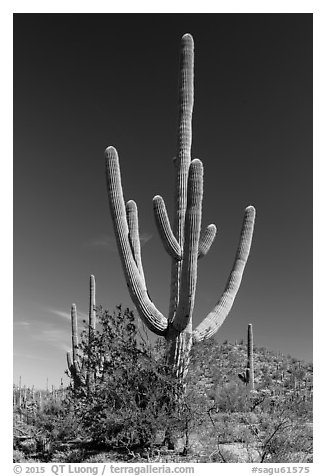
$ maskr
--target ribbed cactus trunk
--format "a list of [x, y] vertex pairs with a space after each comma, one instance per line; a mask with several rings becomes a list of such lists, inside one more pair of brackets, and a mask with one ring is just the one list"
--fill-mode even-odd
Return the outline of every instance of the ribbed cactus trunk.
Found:
[[214, 308], [196, 329], [192, 330], [192, 320], [197, 280], [197, 260], [206, 255], [215, 239], [216, 227], [213, 223], [207, 227], [201, 235], [202, 202], [203, 196], [203, 165], [200, 160], [191, 158], [192, 129], [192, 116], [194, 100], [194, 43], [191, 34], [185, 34], [181, 41], [179, 84], [179, 102], [177, 148], [177, 154], [174, 161], [175, 169], [175, 207], [173, 227], [172, 229], [163, 198], [157, 194], [153, 200], [154, 216], [163, 244], [171, 259], [171, 278], [169, 312], [167, 318], [158, 310], [149, 296], [142, 266], [138, 224], [138, 213], [136, 203], [131, 200], [125, 203], [123, 195], [118, 154], [114, 147], [109, 147], [105, 150], [107, 186], [110, 210], [120, 257], [130, 295], [141, 318], [150, 330], [157, 334], [165, 337], [167, 341], [167, 360], [176, 375], [182, 380], [186, 375], [190, 351], [193, 341], [199, 341], [216, 333], [231, 309], [235, 297], [239, 288], [246, 262], [249, 255], [255, 219], [255, 209], [251, 206], [246, 208], [238, 249], [231, 273], [224, 291]]
[[248, 358], [247, 367], [249, 370], [249, 377], [248, 382], [249, 388], [250, 390], [254, 390], [254, 376], [253, 345], [253, 333], [252, 324], [248, 324], [247, 348]]
[[72, 351], [73, 363], [75, 370], [79, 369], [79, 365], [78, 344], [78, 330], [77, 317], [77, 313], [76, 304], [72, 304], [71, 309], [71, 318], [72, 340]]
[[63, 381], [63, 380], [61, 377], [60, 384], [60, 395], [62, 401], [65, 397], [65, 391]]
[[177, 147], [177, 153], [175, 161], [175, 197], [174, 236], [179, 246], [181, 259], [172, 258], [171, 271], [170, 302], [168, 320], [170, 324], [166, 337], [168, 343], [167, 352], [167, 359], [175, 375], [182, 380], [187, 372], [189, 355], [192, 344], [192, 315], [194, 306], [197, 276], [197, 266], [202, 210], [203, 186], [203, 166], [199, 160], [191, 162], [192, 128], [192, 116], [194, 100], [194, 45], [192, 35], [184, 35], [181, 41], [179, 82], [179, 101]]
[[96, 313], [95, 290], [95, 279], [94, 275], [90, 275], [90, 280], [89, 305], [89, 328], [88, 339], [89, 349], [88, 353], [87, 374], [86, 378], [87, 380], [87, 387], [89, 391], [90, 391], [94, 381], [94, 376], [91, 367], [91, 356], [92, 352], [91, 345], [96, 324]]
[[254, 372], [253, 349], [253, 335], [252, 324], [248, 324], [247, 337], [247, 363], [246, 368], [244, 372], [238, 374], [239, 378], [247, 385], [250, 391], [255, 389], [254, 388]]
[[188, 174], [191, 161], [192, 129], [192, 116], [194, 100], [194, 49], [193, 40], [190, 35], [184, 35], [181, 41], [180, 66], [179, 79], [179, 99], [177, 149], [177, 155], [174, 162], [175, 166], [175, 204], [174, 227], [174, 236], [178, 245], [179, 253], [178, 259], [172, 259], [169, 315], [168, 318], [169, 322], [173, 322], [178, 306], [180, 296], [181, 272], [183, 265], [182, 255], [185, 235], [185, 230], [184, 230], [187, 205]]
[[[79, 345], [78, 338], [77, 311], [76, 304], [72, 304], [71, 311], [72, 348], [72, 352], [67, 352], [67, 364], [70, 374], [73, 379], [75, 387], [80, 385], [82, 377], [82, 368], [81, 359], [79, 355], [78, 348]], [[91, 370], [91, 365], [90, 361], [91, 357], [91, 348], [90, 346], [96, 326], [96, 308], [95, 295], [96, 297], [95, 279], [94, 275], [90, 275], [89, 296], [89, 311], [88, 334], [88, 340], [89, 348], [87, 357], [86, 374], [86, 384], [89, 389], [93, 382], [93, 374]]]
[[72, 351], [67, 353], [67, 365], [70, 375], [73, 380], [75, 389], [80, 383], [80, 376], [81, 370], [80, 359], [78, 351], [79, 342], [78, 335], [77, 312], [76, 304], [72, 304], [71, 309], [71, 331], [72, 347]]
[[41, 391], [39, 391], [39, 407], [41, 411], [43, 408], [43, 395]]
[[36, 402], [35, 393], [34, 384], [32, 387], [32, 392], [31, 396], [32, 402], [32, 411], [34, 418], [36, 414], [37, 403]]
[[18, 403], [19, 411], [21, 410], [22, 402], [22, 395], [21, 380], [21, 376], [19, 377], [19, 381], [18, 398]]

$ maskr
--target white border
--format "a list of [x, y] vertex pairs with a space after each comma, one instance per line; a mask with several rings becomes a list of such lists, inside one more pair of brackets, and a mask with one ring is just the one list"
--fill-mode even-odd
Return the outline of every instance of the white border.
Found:
[[[61, 1], [51, 2], [41, 1], [3, 1], [1, 7], [0, 25], [1, 43], [1, 129], [2, 143], [1, 172], [1, 262], [6, 266], [1, 275], [1, 286], [2, 318], [3, 323], [1, 352], [3, 389], [1, 393], [2, 431], [5, 436], [1, 442], [3, 463], [8, 461], [8, 471], [3, 474], [12, 474], [12, 422], [11, 418], [12, 358], [12, 282], [13, 278], [12, 267], [13, 220], [12, 161], [13, 152], [12, 145], [12, 13], [137, 13], [314, 13], [314, 319], [314, 354], [315, 380], [314, 430], [315, 438], [314, 463], [311, 473], [322, 474], [321, 467], [323, 456], [322, 435], [325, 427], [324, 414], [324, 383], [325, 379], [324, 352], [326, 338], [325, 327], [325, 225], [326, 216], [325, 209], [325, 174], [324, 163], [326, 159], [325, 147], [326, 131], [324, 118], [326, 109], [325, 96], [326, 81], [325, 72], [326, 43], [325, 32], [326, 27], [324, 2], [318, 1], [248, 1], [208, 2], [203, 0], [197, 3], [188, 1], [159, 2], [129, 1], [119, 1], [115, 5], [108, 1]], [[243, 464], [232, 468], [233, 474], [243, 474]], [[215, 465], [205, 465], [205, 474], [213, 474]], [[227, 475], [228, 470], [223, 468]]]

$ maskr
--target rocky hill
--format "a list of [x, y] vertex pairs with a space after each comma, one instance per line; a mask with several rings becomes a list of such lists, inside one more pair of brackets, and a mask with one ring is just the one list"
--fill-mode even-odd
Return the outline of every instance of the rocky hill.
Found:
[[[282, 395], [289, 398], [296, 397], [308, 401], [312, 401], [313, 391], [313, 365], [284, 354], [274, 352], [263, 347], [253, 347], [255, 391], [264, 391], [273, 395]], [[231, 343], [227, 342], [219, 343], [211, 339], [193, 346], [190, 370], [191, 379], [198, 385], [203, 387], [203, 391], [213, 390], [225, 385], [244, 385], [237, 374], [244, 372], [247, 365], [247, 345], [242, 341]]]

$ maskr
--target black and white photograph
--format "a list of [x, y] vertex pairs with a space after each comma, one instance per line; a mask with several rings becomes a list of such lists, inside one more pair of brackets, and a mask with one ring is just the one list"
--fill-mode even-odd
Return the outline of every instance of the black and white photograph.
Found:
[[178, 464], [182, 473], [194, 473], [197, 463], [287, 464], [310, 469], [313, 455], [313, 13], [13, 13], [13, 383], [13, 463], [83, 464], [112, 463], [164, 465]]

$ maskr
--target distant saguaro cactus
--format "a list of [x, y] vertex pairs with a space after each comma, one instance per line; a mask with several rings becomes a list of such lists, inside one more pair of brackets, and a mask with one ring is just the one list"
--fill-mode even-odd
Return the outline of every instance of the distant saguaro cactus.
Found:
[[39, 407], [42, 411], [43, 407], [43, 394], [40, 389], [39, 394]]
[[79, 356], [78, 353], [78, 337], [77, 316], [77, 312], [76, 305], [72, 303], [71, 310], [71, 318], [72, 340], [72, 351], [67, 353], [67, 364], [70, 375], [73, 379], [74, 383], [74, 387], [80, 384], [80, 373], [81, 369]]
[[[80, 385], [82, 377], [82, 365], [80, 357], [78, 353], [78, 336], [77, 313], [76, 304], [72, 304], [71, 311], [72, 346], [72, 351], [67, 353], [67, 364], [69, 372], [74, 381], [74, 385], [76, 386]], [[89, 311], [89, 333], [88, 335], [89, 343], [91, 342], [92, 336], [96, 326], [96, 316], [95, 293], [95, 279], [94, 275], [90, 275], [90, 288]], [[88, 388], [91, 385], [92, 379], [90, 370], [89, 365], [87, 365], [86, 380]]]
[[91, 275], [89, 284], [90, 288], [89, 297], [89, 318], [88, 341], [89, 346], [88, 355], [87, 373], [86, 377], [87, 387], [89, 390], [92, 385], [94, 380], [91, 368], [91, 347], [90, 345], [92, 341], [94, 332], [96, 327], [96, 305], [95, 296], [96, 292], [95, 285], [95, 279], [94, 275]]
[[244, 372], [238, 374], [239, 378], [245, 383], [248, 385], [250, 390], [254, 390], [254, 374], [253, 351], [253, 337], [252, 324], [248, 324], [247, 350], [247, 366]]
[[21, 375], [19, 378], [19, 382], [18, 399], [18, 404], [19, 410], [21, 410], [22, 404], [22, 392], [21, 379]]
[[194, 44], [191, 34], [185, 34], [181, 41], [179, 84], [179, 121], [177, 141], [177, 155], [174, 161], [175, 171], [175, 210], [173, 230], [170, 223], [163, 198], [157, 194], [153, 199], [153, 204], [155, 219], [164, 247], [172, 260], [169, 313], [167, 317], [159, 311], [149, 296], [141, 259], [141, 251], [138, 226], [138, 213], [136, 203], [132, 200], [125, 203], [123, 195], [118, 154], [115, 148], [111, 146], [105, 150], [107, 186], [110, 209], [120, 256], [129, 292], [141, 318], [149, 329], [158, 335], [165, 336], [167, 343], [167, 358], [175, 374], [181, 378], [186, 375], [189, 354], [193, 341], [199, 341], [209, 337], [216, 333], [228, 314], [238, 291], [251, 246], [256, 211], [252, 205], [246, 208], [238, 247], [234, 263], [224, 291], [214, 308], [196, 328], [192, 330], [192, 320], [197, 280], [197, 260], [207, 254], [215, 238], [217, 226], [210, 224], [201, 235], [201, 228], [203, 189], [203, 163], [198, 159], [191, 159], [192, 126], [194, 61]]

